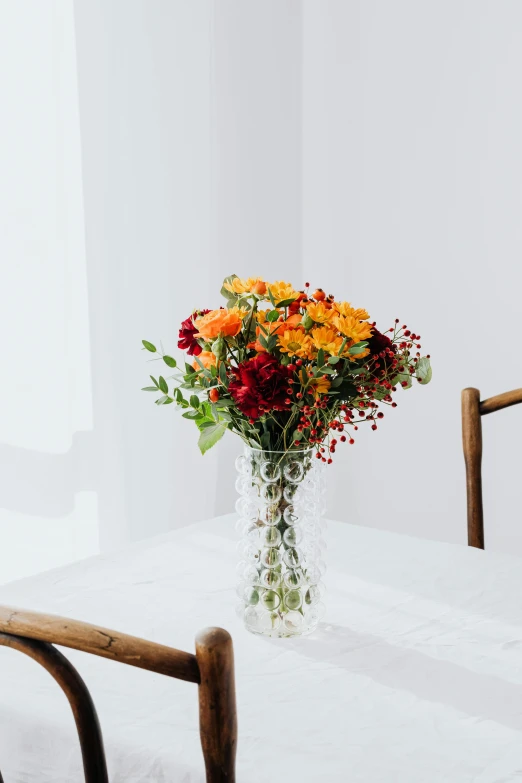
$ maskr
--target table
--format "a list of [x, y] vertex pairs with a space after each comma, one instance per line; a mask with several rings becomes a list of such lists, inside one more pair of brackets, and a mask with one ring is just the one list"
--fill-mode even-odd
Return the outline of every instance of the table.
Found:
[[[74, 617], [191, 651], [195, 633], [205, 625], [220, 625], [231, 631], [235, 645], [239, 724], [238, 783], [308, 783], [312, 781], [382, 783], [500, 783], [522, 779], [522, 562], [517, 558], [335, 522], [328, 529], [327, 615], [311, 637], [287, 640], [266, 639], [246, 633], [235, 613], [235, 516], [226, 516], [171, 532], [110, 555], [96, 557], [5, 586], [0, 591], [0, 602]], [[199, 746], [196, 686], [72, 651], [65, 651], [88, 684], [97, 707], [105, 739], [111, 782], [204, 783], [203, 763]], [[0, 649], [0, 766], [6, 782], [72, 783], [82, 780], [80, 753], [68, 704], [47, 673], [23, 655]]]

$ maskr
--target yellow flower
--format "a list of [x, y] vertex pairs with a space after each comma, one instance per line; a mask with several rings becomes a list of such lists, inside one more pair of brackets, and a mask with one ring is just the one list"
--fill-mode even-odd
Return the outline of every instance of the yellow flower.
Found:
[[233, 313], [237, 315], [242, 319], [243, 319], [251, 312], [249, 308], [240, 307], [236, 305], [236, 306], [233, 307], [228, 309], [228, 313]]
[[285, 330], [283, 335], [278, 336], [278, 341], [281, 352], [288, 354], [288, 356], [297, 356], [303, 358], [310, 358], [312, 349], [311, 340], [301, 329], [296, 330]]
[[255, 317], [256, 317], [258, 323], [263, 324], [267, 323], [267, 321], [266, 317], [269, 310], [258, 310]]
[[335, 314], [333, 310], [325, 305], [323, 301], [311, 302], [307, 304], [307, 313], [314, 322], [322, 324], [330, 322]]
[[309, 384], [313, 392], [316, 397], [320, 394], [326, 394], [330, 388], [331, 385], [330, 380], [323, 376], [319, 376], [319, 377], [311, 379]]
[[282, 281], [277, 281], [268, 285], [268, 289], [275, 301], [276, 305], [280, 302], [287, 299], [294, 299], [298, 297], [298, 292], [294, 290], [292, 284]]
[[340, 315], [345, 317], [350, 316], [355, 318], [359, 320], [366, 320], [370, 317], [368, 313], [364, 308], [355, 309], [347, 302], [334, 302], [333, 305], [334, 310]]
[[333, 322], [341, 334], [348, 338], [354, 343], [358, 343], [371, 337], [372, 333], [372, 326], [368, 323], [350, 315], [339, 315], [333, 318]]
[[321, 326], [313, 329], [311, 333], [311, 338], [314, 346], [319, 350], [321, 349], [325, 352], [331, 354], [337, 354], [343, 342], [343, 338], [339, 336], [337, 332], [332, 328], [328, 326]]
[[247, 293], [264, 293], [263, 289], [265, 285], [261, 278], [258, 277], [254, 278], [245, 279], [235, 278], [230, 282], [224, 283], [224, 288], [232, 293], [239, 295]]

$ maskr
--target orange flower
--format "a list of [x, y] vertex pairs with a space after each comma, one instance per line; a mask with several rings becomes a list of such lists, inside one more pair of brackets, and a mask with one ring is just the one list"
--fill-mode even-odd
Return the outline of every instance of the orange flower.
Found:
[[241, 328], [242, 323], [240, 315], [232, 310], [221, 309], [211, 311], [205, 315], [195, 320], [195, 327], [199, 330], [195, 336], [209, 341], [221, 335], [231, 337], [237, 335]]
[[305, 334], [304, 330], [298, 329], [293, 330], [291, 329], [284, 331], [283, 335], [280, 335], [278, 339], [279, 345], [281, 352], [288, 354], [288, 356], [295, 356], [309, 358], [312, 352], [312, 346], [310, 337]]
[[333, 305], [334, 310], [340, 315], [345, 316], [350, 316], [355, 318], [359, 320], [366, 320], [370, 317], [368, 313], [364, 308], [355, 309], [347, 302], [334, 302]]
[[333, 322], [341, 334], [350, 339], [354, 344], [370, 338], [372, 334], [372, 327], [369, 323], [362, 321], [355, 317], [349, 315], [347, 316], [339, 315], [333, 318]]
[[321, 349], [325, 352], [333, 355], [337, 354], [343, 342], [343, 338], [339, 336], [338, 332], [328, 326], [321, 326], [312, 330], [311, 337], [313, 343], [317, 350]]
[[[197, 358], [198, 358], [205, 368], [208, 369], [212, 366], [217, 366], [217, 360], [215, 355], [210, 351], [202, 351]], [[201, 367], [197, 360], [192, 363], [193, 368], [197, 371], [201, 369]]]
[[316, 398], [321, 394], [326, 394], [330, 388], [331, 384], [330, 380], [323, 376], [319, 376], [310, 380], [309, 384]]
[[285, 330], [298, 328], [301, 321], [301, 315], [292, 315], [285, 321], [281, 319], [271, 323], [266, 320], [266, 314], [264, 320], [258, 322], [262, 323], [264, 328], [268, 335], [263, 332], [259, 326], [256, 329], [256, 341], [249, 344], [248, 347], [254, 349], [258, 352], [265, 352], [266, 348], [260, 342], [259, 337], [261, 334], [265, 337], [275, 334], [282, 334]]
[[293, 314], [288, 317], [283, 323], [284, 329], [294, 329], [298, 327], [301, 323], [302, 318], [300, 314]]
[[307, 305], [307, 312], [310, 317], [315, 323], [324, 324], [330, 322], [335, 314], [331, 308], [326, 306], [324, 302], [321, 301], [317, 302], [309, 302]]

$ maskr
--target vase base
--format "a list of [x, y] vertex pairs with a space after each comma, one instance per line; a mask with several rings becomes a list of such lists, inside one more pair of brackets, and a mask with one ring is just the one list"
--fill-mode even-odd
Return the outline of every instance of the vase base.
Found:
[[293, 638], [311, 635], [316, 630], [318, 623], [311, 625], [307, 625], [294, 630], [290, 630], [282, 626], [275, 628], [256, 628], [246, 623], [243, 625], [248, 632], [254, 635], [270, 638]]

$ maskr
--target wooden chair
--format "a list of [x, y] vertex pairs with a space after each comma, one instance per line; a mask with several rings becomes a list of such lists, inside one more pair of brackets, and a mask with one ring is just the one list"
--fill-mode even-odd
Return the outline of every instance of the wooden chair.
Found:
[[237, 734], [233, 649], [231, 637], [224, 629], [210, 627], [196, 636], [196, 655], [141, 639], [70, 619], [7, 607], [0, 607], [0, 644], [22, 652], [35, 660], [51, 674], [67, 696], [72, 709], [80, 742], [86, 783], [108, 783], [107, 771], [102, 736], [95, 708], [88, 689], [78, 673], [63, 654], [52, 645], [56, 644], [176, 678], [198, 684], [200, 733], [206, 772], [207, 783], [235, 783], [235, 762]]
[[468, 545], [479, 548], [484, 549], [484, 534], [481, 467], [482, 455], [482, 433], [481, 416], [491, 413], [522, 402], [522, 389], [518, 389], [481, 401], [479, 389], [467, 388], [462, 391], [462, 426], [463, 446], [466, 470], [468, 538]]

